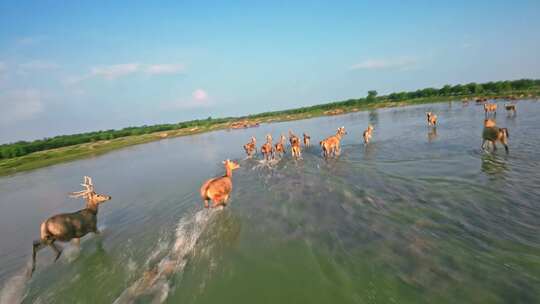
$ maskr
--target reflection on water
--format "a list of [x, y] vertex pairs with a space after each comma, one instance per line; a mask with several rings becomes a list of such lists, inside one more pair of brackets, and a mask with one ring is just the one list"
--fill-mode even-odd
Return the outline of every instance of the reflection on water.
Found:
[[434, 141], [437, 137], [437, 127], [435, 126], [428, 128], [428, 134], [427, 132], [428, 142], [430, 142]]
[[[510, 152], [483, 153], [480, 149], [484, 112], [481, 106], [461, 107], [445, 103], [379, 110], [293, 122], [271, 124], [252, 129], [214, 132], [190, 137], [176, 138], [124, 149], [95, 158], [60, 165], [0, 179], [0, 230], [4, 231], [0, 253], [1, 303], [106, 303], [259, 303], [472, 303], [535, 303], [540, 301], [540, 234], [540, 188], [539, 122], [540, 108], [536, 102], [520, 101], [520, 116], [511, 117], [500, 116], [498, 123], [510, 130]], [[20, 275], [30, 257], [32, 240], [38, 237], [40, 221], [53, 214], [80, 209], [81, 202], [68, 199], [66, 193], [78, 185], [81, 176], [87, 174], [99, 181], [100, 189], [115, 198], [100, 209], [98, 224], [105, 229], [101, 236], [84, 238], [80, 249], [52, 264], [52, 253], [43, 251], [37, 271], [30, 282]], [[297, 134], [310, 133], [313, 144], [332, 134], [344, 124], [350, 134], [343, 138], [341, 155], [336, 159], [323, 160], [318, 144], [303, 150], [303, 159], [294, 162], [289, 156], [269, 163], [245, 158], [241, 147], [253, 134], [260, 140], [269, 132], [276, 136], [291, 129]], [[204, 180], [222, 173], [221, 161], [227, 158], [239, 161], [241, 166], [233, 176], [234, 188], [229, 207], [221, 210], [204, 210], [197, 191]], [[440, 125], [426, 130], [425, 114], [433, 110], [440, 118]], [[369, 145], [363, 145], [362, 132], [370, 122], [375, 126], [374, 136]]]

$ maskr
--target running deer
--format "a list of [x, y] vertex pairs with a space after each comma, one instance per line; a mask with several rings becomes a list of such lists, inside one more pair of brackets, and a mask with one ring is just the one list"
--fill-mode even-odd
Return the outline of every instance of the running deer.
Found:
[[436, 126], [437, 122], [437, 115], [431, 112], [426, 112], [427, 119], [428, 125], [429, 126]]
[[261, 152], [265, 159], [266, 160], [274, 159], [275, 155], [274, 154], [274, 148], [272, 142], [272, 136], [269, 134], [266, 136], [267, 142], [261, 146]]
[[286, 137], [283, 135], [281, 135], [278, 143], [276, 143], [275, 148], [275, 153], [279, 154], [280, 159], [286, 152], [285, 147], [285, 143]]
[[310, 146], [310, 141], [311, 137], [308, 134], [304, 133], [303, 132], [303, 137], [304, 147], [306, 148]]
[[300, 138], [294, 134], [293, 133], [290, 129], [289, 131], [289, 139], [291, 147], [291, 151], [292, 155], [295, 159], [299, 159], [301, 156]]
[[484, 108], [485, 114], [486, 116], [492, 113], [495, 115], [496, 115], [497, 108], [497, 104], [493, 103], [486, 103], [485, 105], [484, 103]]
[[209, 201], [212, 200], [213, 202], [212, 209], [221, 205], [226, 206], [229, 198], [230, 193], [232, 190], [232, 171], [236, 169], [240, 168], [239, 164], [231, 161], [228, 159], [223, 162], [226, 172], [224, 176], [213, 178], [208, 180], [201, 186], [200, 190], [201, 198], [203, 199], [205, 208], [209, 208]]
[[347, 134], [343, 125], [342, 127], [338, 128], [336, 134], [325, 139], [320, 142], [320, 144], [322, 148], [324, 157], [326, 158], [331, 155], [335, 156], [340, 154], [340, 142], [343, 136]]
[[98, 208], [100, 204], [111, 199], [111, 196], [101, 194], [97, 194], [94, 190], [94, 186], [90, 177], [84, 175], [84, 183], [82, 185], [85, 189], [80, 191], [71, 193], [70, 197], [77, 198], [81, 197], [86, 199], [86, 208], [73, 213], [68, 213], [55, 215], [42, 222], [40, 230], [40, 239], [33, 242], [33, 248], [31, 276], [35, 269], [37, 252], [46, 246], [50, 247], [56, 252], [55, 262], [61, 256], [62, 250], [54, 243], [57, 241], [66, 242], [73, 240], [78, 243], [82, 237], [91, 232], [98, 234], [97, 225], [97, 218]]
[[372, 136], [373, 128], [374, 127], [370, 124], [369, 124], [366, 130], [363, 132], [364, 144], [368, 144]]
[[509, 152], [508, 143], [509, 133], [507, 128], [497, 128], [495, 120], [491, 119], [484, 119], [484, 129], [482, 135], [483, 140], [481, 148], [484, 150], [486, 149], [488, 143], [491, 143], [493, 151], [497, 150], [496, 143], [498, 140], [504, 147], [506, 152]]
[[248, 157], [252, 157], [254, 153], [256, 153], [257, 150], [256, 145], [256, 138], [252, 136], [251, 139], [252, 140], [243, 146], [243, 147]]

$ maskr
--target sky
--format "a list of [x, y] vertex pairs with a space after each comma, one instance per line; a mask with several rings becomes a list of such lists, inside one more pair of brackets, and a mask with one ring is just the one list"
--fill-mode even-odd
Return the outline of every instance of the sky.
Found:
[[232, 116], [297, 107], [366, 96], [368, 90], [377, 90], [379, 94], [452, 84], [540, 77], [540, 1], [233, 1], [0, 1], [0, 143], [43, 138], [57, 135], [159, 123], [172, 123], [199, 118]]

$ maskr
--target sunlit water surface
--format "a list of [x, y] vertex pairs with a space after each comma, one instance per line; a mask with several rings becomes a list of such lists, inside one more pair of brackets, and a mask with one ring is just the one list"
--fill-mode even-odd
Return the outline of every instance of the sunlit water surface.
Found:
[[[382, 110], [268, 125], [246, 130], [220, 131], [200, 135], [169, 139], [123, 149], [97, 157], [63, 164], [0, 179], [0, 303], [260, 303], [540, 303], [540, 102], [519, 101], [517, 116], [510, 117], [500, 108], [497, 119], [498, 125], [508, 127], [510, 134], [510, 152], [483, 153], [480, 149], [484, 113], [480, 106], [445, 103]], [[83, 175], [92, 175], [98, 192], [112, 195], [113, 199], [100, 207], [98, 224], [103, 234], [84, 238], [81, 247], [66, 244], [63, 256], [54, 264], [51, 249], [43, 249], [38, 256], [38, 269], [30, 281], [25, 275], [31, 255], [32, 240], [38, 239], [40, 222], [56, 213], [76, 211], [84, 206], [83, 201], [67, 198], [67, 192], [78, 190]], [[289, 157], [270, 165], [245, 159], [241, 147], [254, 134], [262, 143], [264, 134], [271, 132], [276, 138], [291, 129], [297, 133], [309, 132], [314, 146], [304, 151], [303, 160], [295, 161]], [[238, 160], [242, 167], [234, 172], [234, 189], [229, 207], [221, 210], [203, 210], [198, 191], [203, 180], [223, 173], [221, 161], [227, 158]], [[348, 130], [339, 159], [324, 161], [317, 143], [343, 125]], [[425, 113], [428, 109], [437, 112], [440, 124], [435, 130], [426, 126]], [[369, 122], [375, 127], [372, 143], [367, 146], [361, 144], [362, 132]]]

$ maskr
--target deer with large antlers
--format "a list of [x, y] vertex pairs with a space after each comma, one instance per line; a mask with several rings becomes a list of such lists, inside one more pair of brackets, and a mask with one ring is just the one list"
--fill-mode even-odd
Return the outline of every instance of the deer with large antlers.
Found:
[[80, 191], [71, 193], [70, 197], [77, 198], [82, 198], [86, 199], [86, 208], [73, 213], [67, 213], [55, 215], [47, 219], [41, 225], [40, 232], [40, 239], [33, 242], [32, 266], [30, 275], [34, 272], [37, 252], [46, 246], [50, 247], [56, 252], [55, 262], [60, 256], [63, 250], [55, 244], [56, 241], [67, 242], [73, 240], [78, 243], [82, 237], [91, 232], [98, 234], [97, 221], [98, 206], [102, 203], [111, 199], [111, 196], [101, 194], [97, 194], [94, 190], [94, 186], [90, 177], [84, 176], [84, 184], [80, 184], [86, 189]]
[[254, 153], [256, 153], [257, 150], [256, 145], [256, 138], [252, 136], [251, 139], [252, 140], [243, 146], [243, 147], [248, 157], [252, 157]]
[[322, 148], [324, 157], [326, 158], [331, 155], [335, 156], [340, 154], [340, 142], [343, 136], [347, 134], [343, 125], [342, 127], [338, 128], [336, 134], [325, 139], [320, 142], [320, 144]]
[[213, 202], [212, 209], [221, 205], [226, 206], [230, 193], [232, 190], [232, 171], [236, 169], [240, 168], [239, 164], [231, 161], [228, 159], [223, 162], [226, 172], [224, 176], [213, 178], [208, 180], [201, 186], [200, 191], [201, 196], [204, 201], [205, 208], [209, 208], [209, 201], [212, 200]]

